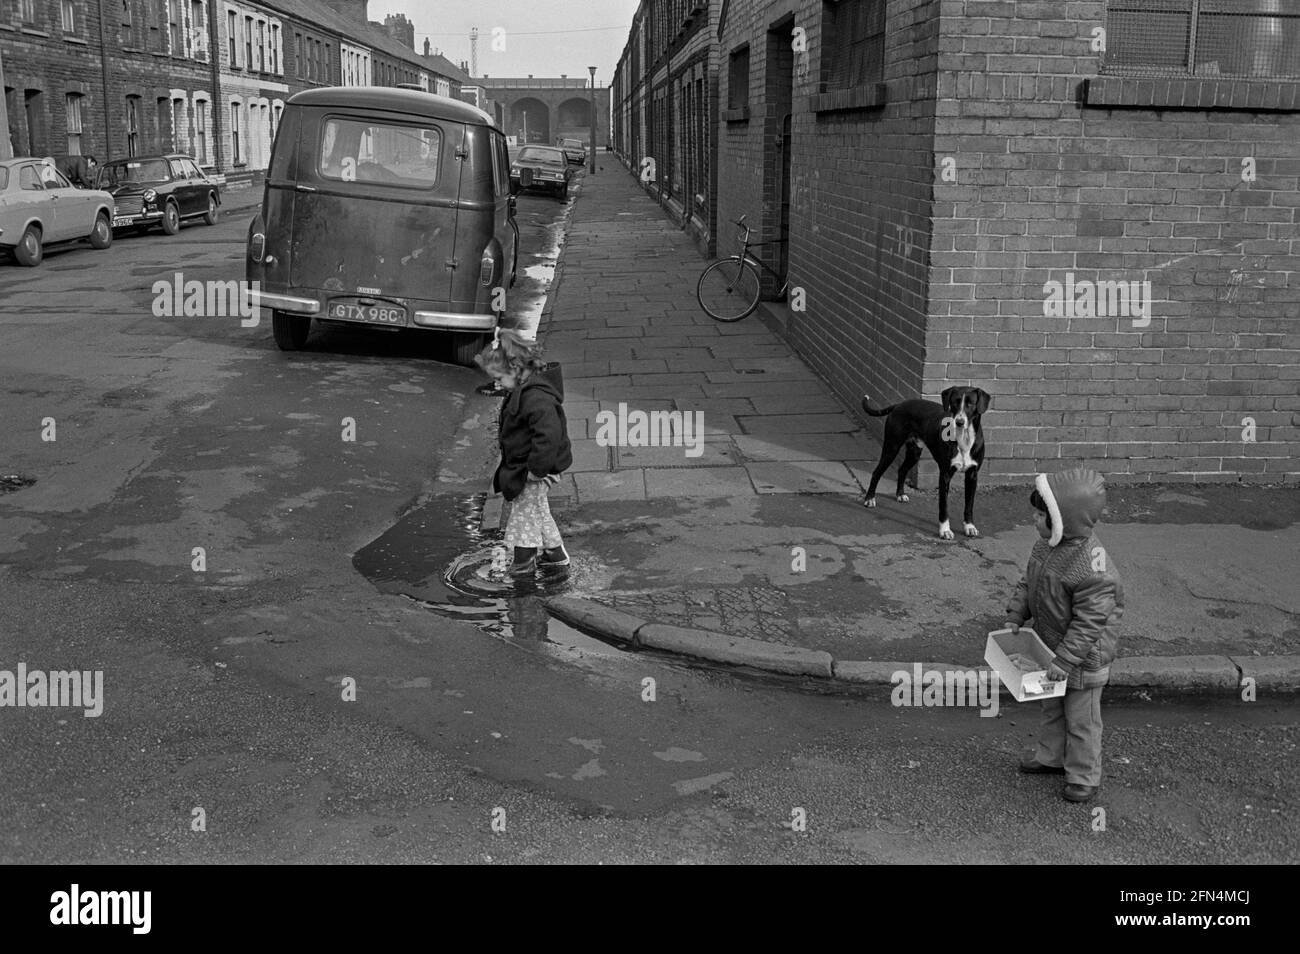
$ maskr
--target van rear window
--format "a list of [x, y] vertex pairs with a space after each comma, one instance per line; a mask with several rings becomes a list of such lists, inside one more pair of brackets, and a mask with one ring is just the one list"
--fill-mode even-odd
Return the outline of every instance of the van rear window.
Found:
[[322, 178], [348, 182], [354, 181], [382, 183], [399, 187], [426, 189], [438, 184], [443, 138], [440, 130], [435, 127], [389, 124], [347, 119], [328, 119], [323, 123], [317, 159], [319, 173]]

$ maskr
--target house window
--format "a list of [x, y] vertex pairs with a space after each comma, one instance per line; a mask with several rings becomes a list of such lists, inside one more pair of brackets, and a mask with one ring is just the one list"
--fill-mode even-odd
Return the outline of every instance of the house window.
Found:
[[127, 96], [126, 101], [126, 142], [127, 156], [132, 157], [139, 154], [139, 136], [138, 132], [139, 122], [139, 104], [140, 98], [136, 96]]
[[245, 44], [245, 67], [250, 70], [253, 68], [253, 48], [252, 44], [253, 28], [253, 17], [245, 17], [245, 30], [244, 34]]
[[277, 74], [281, 73], [279, 63], [280, 33], [280, 27], [272, 24], [271, 31], [270, 52], [271, 72]]
[[183, 26], [181, 0], [168, 0], [168, 21], [170, 41], [170, 50], [173, 56], [181, 56], [185, 54], [186, 48]]
[[237, 66], [237, 14], [233, 11], [227, 11], [228, 64], [231, 68]]
[[61, 0], [62, 31], [66, 34], [73, 34], [77, 32], [76, 15], [76, 8], [73, 0]]
[[184, 99], [176, 98], [172, 100], [172, 110], [173, 148], [177, 153], [186, 151], [185, 137], [186, 127], [186, 103]]
[[240, 107], [238, 103], [232, 103], [230, 109], [232, 148], [232, 162], [238, 164], [242, 162], [242, 157], [240, 149], [239, 118], [240, 120]]
[[195, 101], [195, 145], [194, 154], [201, 165], [208, 161], [207, 148], [208, 104], [200, 99]]
[[67, 143], [67, 155], [82, 155], [82, 123], [81, 106], [82, 96], [78, 93], [69, 93], [66, 97]]
[[191, 0], [190, 9], [190, 35], [193, 39], [192, 47], [194, 56], [206, 58], [206, 47], [207, 27], [205, 9], [202, 0]]
[[295, 57], [297, 74], [300, 78], [304, 76], [304, 68], [303, 57], [304, 53], [303, 38], [301, 33], [295, 33]]
[[750, 58], [750, 47], [746, 45], [732, 52], [729, 59], [728, 80], [728, 109], [741, 109], [747, 107], [749, 102]]
[[20, 17], [23, 24], [30, 25], [36, 25], [37, 19], [37, 9], [36, 0], [20, 0]]
[[257, 26], [257, 57], [258, 70], [262, 72], [266, 72], [266, 54], [265, 43], [266, 25], [264, 21], [258, 21]]
[[1108, 0], [1107, 9], [1105, 72], [1136, 74], [1211, 77], [1300, 78], [1300, 11], [1295, 4], [1267, 1], [1245, 4], [1216, 0]]
[[131, 6], [132, 0], [121, 0], [121, 6], [119, 40], [125, 47], [133, 44], [135, 36], [133, 16]]
[[821, 83], [823, 92], [865, 86], [881, 82], [883, 77], [886, 0], [838, 0], [823, 4], [823, 57]]

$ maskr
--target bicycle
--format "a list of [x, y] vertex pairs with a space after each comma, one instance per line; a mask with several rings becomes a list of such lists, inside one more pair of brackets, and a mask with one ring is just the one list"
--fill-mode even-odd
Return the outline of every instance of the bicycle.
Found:
[[[779, 241], [750, 243], [751, 228], [746, 224], [747, 214], [734, 222], [743, 231], [739, 237], [741, 248], [740, 253], [713, 263], [702, 273], [697, 285], [697, 300], [707, 315], [720, 322], [735, 322], [747, 317], [757, 308], [761, 289], [761, 276], [763, 271], [778, 279], [782, 278], [778, 272], [750, 253], [751, 248], [783, 243]], [[778, 292], [779, 297], [785, 297], [790, 284], [788, 276], [783, 282]]]

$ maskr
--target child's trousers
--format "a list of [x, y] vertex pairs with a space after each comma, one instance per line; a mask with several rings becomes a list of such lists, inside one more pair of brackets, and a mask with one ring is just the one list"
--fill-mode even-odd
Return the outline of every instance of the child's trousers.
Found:
[[1056, 767], [1064, 767], [1067, 784], [1100, 785], [1102, 776], [1101, 753], [1102, 722], [1100, 704], [1103, 686], [1088, 689], [1067, 690], [1064, 696], [1045, 700], [1041, 703], [1043, 711], [1034, 759], [1041, 764]]
[[507, 501], [503, 508], [503, 519], [505, 526], [505, 537], [504, 544], [508, 549], [516, 547], [531, 548], [554, 548], [562, 545], [562, 538], [549, 509], [548, 492], [550, 485], [544, 481], [529, 481], [519, 496], [513, 501]]

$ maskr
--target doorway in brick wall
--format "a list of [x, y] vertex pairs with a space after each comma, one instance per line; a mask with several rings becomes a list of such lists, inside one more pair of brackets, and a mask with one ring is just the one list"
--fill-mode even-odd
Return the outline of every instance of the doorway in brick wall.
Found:
[[792, 39], [794, 19], [791, 14], [771, 25], [766, 36], [764, 98], [764, 122], [763, 240], [774, 243], [764, 249], [764, 259], [780, 276], [764, 275], [763, 297], [774, 298], [785, 281], [788, 268], [788, 243], [790, 228], [790, 173], [792, 146], [792, 109], [795, 60]]

